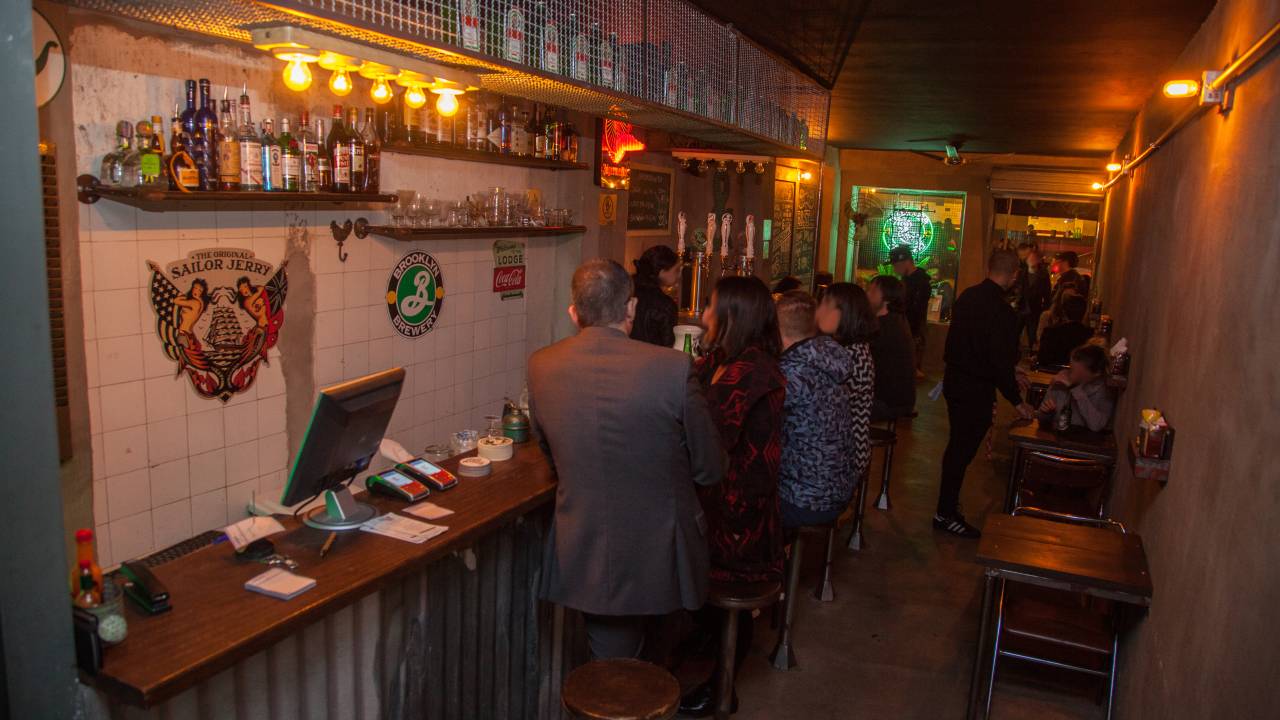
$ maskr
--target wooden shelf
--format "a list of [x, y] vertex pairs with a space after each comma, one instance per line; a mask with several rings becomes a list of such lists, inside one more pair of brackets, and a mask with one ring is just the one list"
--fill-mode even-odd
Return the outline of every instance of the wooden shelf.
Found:
[[497, 153], [439, 144], [413, 145], [401, 143], [389, 143], [382, 146], [382, 152], [470, 161], [484, 163], [552, 170], [586, 170], [590, 167], [584, 163], [571, 162], [508, 154]]
[[145, 188], [123, 188], [102, 185], [95, 176], [82, 175], [77, 178], [78, 199], [83, 203], [92, 204], [103, 198], [151, 212], [190, 210], [208, 210], [214, 204], [250, 210], [252, 205], [270, 204], [277, 205], [307, 202], [353, 205], [383, 204], [397, 202], [396, 194], [380, 193], [285, 192], [245, 191], [202, 191], [186, 192]]
[[371, 234], [406, 242], [421, 240], [482, 238], [491, 239], [514, 237], [555, 236], [585, 233], [588, 228], [578, 225], [546, 227], [527, 226], [509, 227], [467, 227], [411, 228], [369, 224], [362, 218], [355, 223], [355, 232], [357, 237], [362, 238]]

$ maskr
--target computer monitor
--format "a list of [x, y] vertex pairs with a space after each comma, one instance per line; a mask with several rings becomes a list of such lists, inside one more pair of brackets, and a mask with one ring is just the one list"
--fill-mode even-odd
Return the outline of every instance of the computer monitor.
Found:
[[355, 529], [378, 513], [372, 506], [356, 501], [348, 486], [351, 480], [368, 467], [385, 433], [400, 394], [405, 376], [404, 368], [394, 368], [322, 389], [315, 405], [308, 429], [289, 476], [281, 502], [285, 505], [303, 503], [323, 495], [325, 503], [303, 517], [305, 525], [326, 530]]

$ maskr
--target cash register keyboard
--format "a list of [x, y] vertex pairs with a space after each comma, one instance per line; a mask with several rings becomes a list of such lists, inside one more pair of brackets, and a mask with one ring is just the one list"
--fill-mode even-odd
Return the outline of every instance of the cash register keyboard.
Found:
[[221, 530], [210, 530], [141, 558], [135, 562], [147, 567], [154, 567], [179, 558], [214, 543], [225, 535]]

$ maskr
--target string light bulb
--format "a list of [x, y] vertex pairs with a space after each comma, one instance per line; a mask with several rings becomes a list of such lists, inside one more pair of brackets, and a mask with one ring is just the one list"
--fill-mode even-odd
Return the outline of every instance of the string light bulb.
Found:
[[288, 88], [297, 92], [305, 91], [312, 85], [313, 77], [308, 65], [318, 59], [317, 55], [299, 51], [277, 52], [276, 58], [288, 62], [282, 74], [283, 81]]
[[328, 82], [328, 87], [333, 94], [341, 97], [349, 94], [353, 88], [353, 83], [346, 69], [342, 68], [338, 68], [333, 71]]
[[436, 111], [443, 117], [451, 117], [455, 115], [459, 109], [459, 105], [456, 94], [450, 93], [439, 94], [436, 104]]
[[404, 101], [407, 106], [413, 109], [418, 109], [423, 107], [427, 101], [426, 95], [422, 88], [417, 86], [411, 86], [406, 89], [404, 96]]
[[374, 83], [370, 91], [370, 96], [373, 101], [378, 104], [386, 104], [393, 98], [393, 90], [385, 77], [379, 77]]

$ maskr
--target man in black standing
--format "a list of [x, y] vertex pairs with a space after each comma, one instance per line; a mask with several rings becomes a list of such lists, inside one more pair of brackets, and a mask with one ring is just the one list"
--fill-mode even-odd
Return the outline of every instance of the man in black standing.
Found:
[[905, 286], [904, 310], [915, 346], [916, 366], [916, 379], [923, 379], [921, 370], [927, 325], [926, 321], [931, 293], [931, 278], [925, 270], [916, 266], [910, 245], [899, 245], [890, 252], [889, 259], [895, 272], [902, 280]]
[[948, 443], [943, 456], [939, 497], [933, 524], [935, 528], [966, 538], [978, 538], [981, 532], [966, 521], [960, 511], [959, 496], [967, 467], [976, 454], [992, 422], [996, 389], [1016, 406], [1019, 416], [1025, 419], [1033, 418], [1034, 409], [1021, 398], [1021, 381], [1015, 369], [1019, 356], [1018, 342], [1019, 328], [1018, 317], [1004, 297], [1018, 276], [1019, 261], [1015, 252], [997, 249], [990, 255], [987, 280], [965, 290], [956, 301], [945, 348], [944, 395], [946, 399], [950, 429]]

